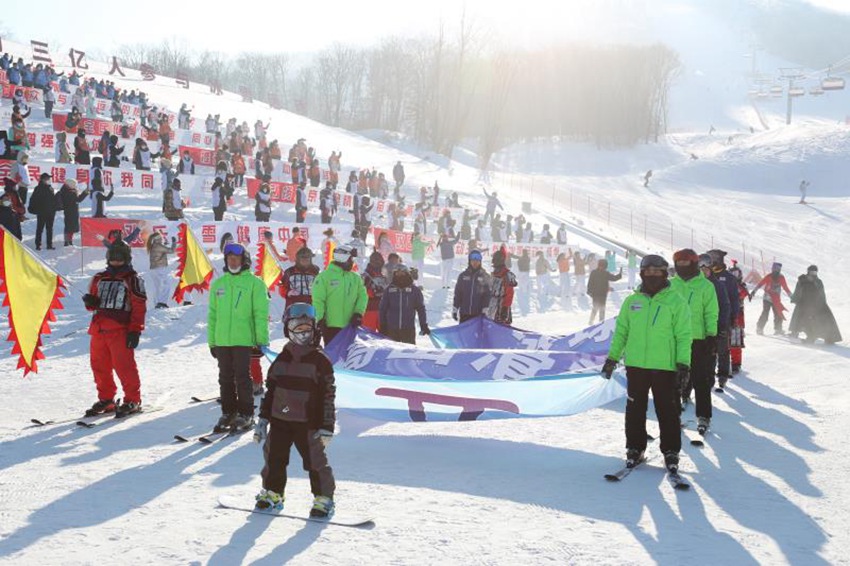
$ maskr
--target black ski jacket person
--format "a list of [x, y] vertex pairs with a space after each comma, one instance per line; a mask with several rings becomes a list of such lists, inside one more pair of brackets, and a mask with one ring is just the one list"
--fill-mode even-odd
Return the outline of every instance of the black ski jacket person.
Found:
[[491, 293], [489, 274], [481, 267], [474, 269], [470, 266], [460, 274], [455, 287], [453, 305], [461, 318], [470, 318], [482, 314], [489, 305]]
[[805, 333], [805, 341], [812, 342], [818, 338], [822, 338], [827, 343], [834, 343], [842, 340], [841, 334], [833, 314], [826, 301], [824, 286], [822, 281], [817, 277], [817, 266], [810, 266], [806, 274], [800, 275], [791, 300], [796, 306], [791, 318], [789, 330], [792, 334]]
[[[730, 302], [726, 286], [726, 284], [718, 280], [715, 274], [713, 272], [708, 278], [715, 287], [719, 307], [718, 322], [718, 329], [728, 328], [730, 323]], [[737, 288], [736, 290], [736, 298], [737, 296]]]
[[380, 318], [380, 329], [383, 334], [389, 335], [399, 330], [411, 331], [415, 329], [415, 317], [418, 312], [420, 328], [423, 332], [428, 329], [424, 299], [421, 289], [413, 284], [413, 280], [408, 271], [406, 279], [401, 280], [401, 275], [394, 277], [393, 282], [384, 292], [380, 302], [379, 310]]

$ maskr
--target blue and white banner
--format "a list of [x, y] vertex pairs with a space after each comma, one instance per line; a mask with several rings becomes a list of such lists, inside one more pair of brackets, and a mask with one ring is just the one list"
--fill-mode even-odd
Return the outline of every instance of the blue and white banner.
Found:
[[519, 329], [494, 322], [486, 317], [480, 316], [460, 324], [448, 327], [432, 329], [431, 339], [436, 346], [448, 349], [504, 349], [576, 352], [606, 356], [609, 349], [615, 326], [615, 317], [572, 334], [563, 336], [549, 335]]

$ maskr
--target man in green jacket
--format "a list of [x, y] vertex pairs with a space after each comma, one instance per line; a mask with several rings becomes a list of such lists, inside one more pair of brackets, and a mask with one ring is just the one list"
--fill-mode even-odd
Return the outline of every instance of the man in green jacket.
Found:
[[248, 252], [241, 244], [229, 243], [224, 247], [225, 273], [211, 284], [208, 314], [208, 342], [212, 356], [218, 360], [222, 415], [214, 429], [215, 433], [233, 430], [250, 430], [254, 425], [254, 409], [253, 386], [250, 374], [251, 350], [256, 347], [269, 345], [268, 317], [269, 309], [269, 297], [265, 283], [250, 272], [251, 260]]
[[341, 245], [334, 248], [333, 259], [327, 269], [319, 274], [314, 281], [312, 289], [313, 304], [315, 308], [325, 347], [329, 344], [342, 328], [348, 325], [359, 326], [368, 301], [367, 292], [361, 277], [357, 273], [352, 271], [356, 251], [350, 245]]
[[677, 377], [688, 374], [691, 355], [691, 328], [690, 313], [684, 299], [672, 288], [668, 279], [668, 262], [658, 255], [646, 255], [640, 263], [641, 286], [623, 302], [618, 317], [608, 356], [602, 370], [603, 377], [610, 378], [620, 359], [625, 355], [628, 400], [626, 407], [626, 467], [633, 467], [643, 460], [647, 443], [646, 432], [646, 417], [649, 391], [652, 389], [656, 413], [660, 428], [660, 447], [665, 459], [665, 465], [671, 473], [677, 473], [681, 446], [680, 409]]
[[683, 411], [685, 405], [690, 399], [691, 385], [695, 391], [696, 404], [695, 408], [698, 419], [698, 432], [703, 435], [708, 430], [712, 414], [711, 393], [714, 382], [714, 363], [717, 345], [716, 338], [718, 326], [719, 306], [714, 284], [699, 271], [699, 257], [693, 249], [681, 249], [674, 254], [674, 265], [677, 275], [671, 280], [671, 286], [682, 296], [689, 308], [691, 317], [692, 343], [689, 381], [679, 384]]

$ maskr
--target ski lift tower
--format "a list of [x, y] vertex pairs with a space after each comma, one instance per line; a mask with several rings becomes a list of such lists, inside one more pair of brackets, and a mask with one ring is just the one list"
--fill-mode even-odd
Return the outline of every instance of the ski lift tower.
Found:
[[780, 79], [788, 82], [787, 83], [786, 96], [787, 100], [786, 125], [790, 125], [792, 120], [792, 102], [794, 98], [805, 94], [805, 89], [794, 88], [794, 81], [798, 81], [806, 77], [802, 69], [796, 68], [780, 68]]

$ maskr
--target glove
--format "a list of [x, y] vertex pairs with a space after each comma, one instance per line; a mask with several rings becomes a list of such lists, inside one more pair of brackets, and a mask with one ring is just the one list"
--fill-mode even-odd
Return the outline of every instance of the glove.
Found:
[[457, 307], [454, 307], [452, 311], [452, 318], [456, 321], [460, 320], [459, 319], [459, 311]]
[[354, 313], [351, 317], [349, 324], [354, 327], [358, 327], [361, 325], [363, 317], [362, 314], [358, 313]]
[[717, 351], [717, 336], [706, 336], [705, 340], [709, 355], [712, 356], [716, 355]]
[[268, 432], [268, 427], [269, 423], [267, 419], [263, 418], [259, 418], [254, 428], [253, 441], [256, 443], [260, 443], [266, 439]]
[[132, 349], [136, 349], [139, 343], [140, 337], [140, 332], [128, 332], [126, 342], [127, 348]]
[[217, 359], [217, 354], [216, 347], [214, 346], [210, 346], [210, 352], [212, 356], [212, 357]]
[[608, 358], [605, 362], [601, 371], [601, 375], [606, 379], [611, 379], [613, 372], [617, 366], [617, 361], [612, 359]]
[[427, 324], [422, 326], [420, 330], [420, 334], [421, 336], [430, 335], [431, 333], [430, 329]]
[[98, 307], [100, 303], [99, 297], [91, 294], [85, 294], [82, 298], [84, 303], [87, 308], [93, 309]]
[[313, 436], [313, 438], [319, 440], [324, 448], [327, 448], [331, 441], [334, 435], [334, 433], [325, 429], [319, 429]]

